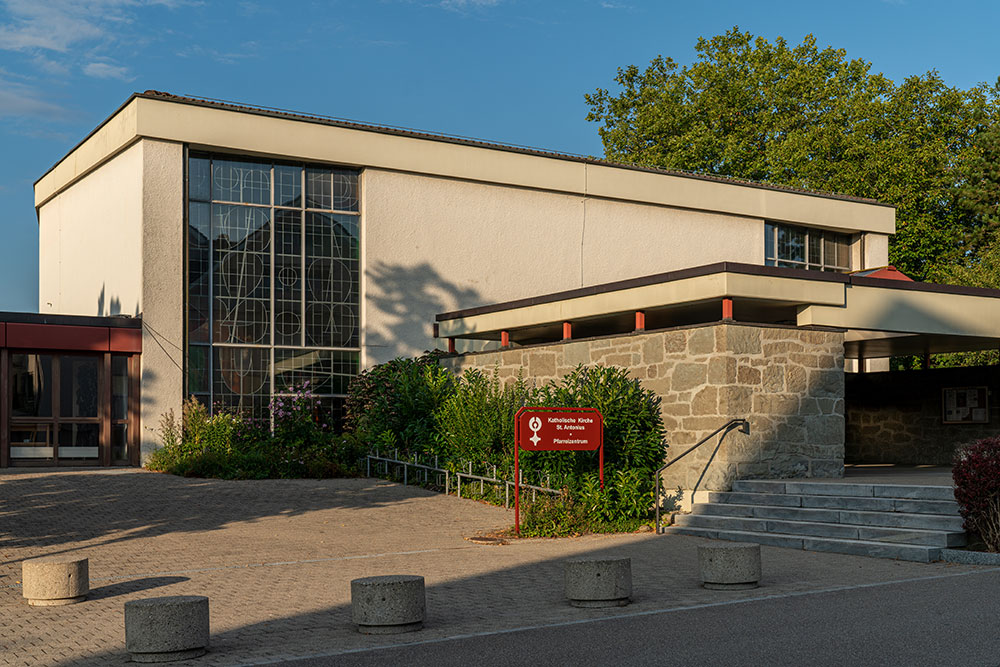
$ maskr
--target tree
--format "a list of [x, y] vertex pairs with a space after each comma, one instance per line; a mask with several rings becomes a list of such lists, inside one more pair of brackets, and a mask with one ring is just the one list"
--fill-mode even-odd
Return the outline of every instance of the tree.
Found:
[[876, 199], [897, 206], [897, 233], [890, 248], [890, 261], [917, 280], [934, 276], [939, 266], [955, 263], [969, 250], [965, 231], [974, 224], [970, 209], [959, 205], [960, 190], [981, 151], [976, 139], [1000, 118], [1000, 83], [963, 90], [947, 86], [936, 71], [908, 78], [898, 85], [859, 59], [849, 60], [843, 49], [819, 49], [811, 34], [793, 48], [780, 37], [772, 43], [735, 28], [723, 35], [697, 41], [698, 61], [681, 68], [672, 59], [657, 56], [644, 71], [633, 65], [617, 71], [618, 95], [600, 88], [585, 97], [590, 109], [586, 119], [603, 124], [599, 129], [607, 159], [641, 165], [700, 172]]
[[[996, 252], [1000, 247], [1000, 122], [978, 135], [976, 139], [977, 153], [972, 156], [967, 166], [965, 180], [959, 188], [959, 204], [973, 220], [973, 227], [968, 235], [968, 252], [971, 265], [962, 267], [973, 270], [974, 275], [959, 270], [958, 275], [976, 281], [967, 284], [1000, 288], [1000, 253]], [[981, 270], [977, 272], [977, 259], [982, 253], [982, 248], [991, 248], [995, 253], [981, 264], [980, 269], [993, 263], [993, 270], [986, 269], [986, 284], [982, 282]]]

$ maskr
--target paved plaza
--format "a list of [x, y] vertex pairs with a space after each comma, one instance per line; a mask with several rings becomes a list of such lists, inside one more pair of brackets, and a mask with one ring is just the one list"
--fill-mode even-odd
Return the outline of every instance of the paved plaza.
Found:
[[[959, 643], [964, 664], [998, 664], [1000, 649], [994, 621], [1000, 611], [1000, 569], [940, 564], [922, 564], [765, 548], [762, 588], [746, 591], [706, 591], [697, 585], [697, 538], [643, 534], [517, 541], [503, 546], [477, 545], [464, 538], [512, 524], [511, 511], [374, 479], [233, 481], [187, 479], [137, 470], [4, 472], [0, 482], [0, 665], [100, 665], [125, 663], [123, 606], [126, 601], [161, 595], [207, 594], [211, 602], [212, 645], [207, 656], [181, 664], [220, 665], [295, 662], [306, 664], [526, 664], [734, 664], [739, 662], [785, 664], [864, 664], [939, 664], [929, 645], [953, 651], [948, 642]], [[398, 573], [421, 574], [427, 579], [428, 620], [422, 632], [393, 636], [364, 636], [351, 625], [349, 581], [357, 577]], [[573, 608], [563, 601], [561, 558], [581, 554], [631, 556], [635, 592], [633, 605], [607, 610]], [[66, 607], [29, 607], [20, 596], [21, 560], [51, 553], [89, 556], [92, 594], [86, 602]]]

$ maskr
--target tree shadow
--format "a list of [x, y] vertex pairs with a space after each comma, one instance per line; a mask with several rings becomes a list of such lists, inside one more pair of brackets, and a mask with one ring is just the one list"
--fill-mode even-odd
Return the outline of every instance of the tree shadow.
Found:
[[441, 345], [433, 336], [434, 317], [439, 313], [481, 305], [484, 299], [479, 292], [470, 286], [449, 281], [427, 262], [412, 266], [393, 265], [375, 260], [365, 271], [365, 296], [366, 300], [365, 345], [370, 363], [381, 363], [399, 356], [416, 356]]
[[[418, 487], [394, 485], [372, 478], [321, 480], [265, 480], [245, 482], [210, 479], [189, 479], [131, 469], [48, 472], [7, 470], [0, 476], [0, 551], [31, 548], [33, 557], [72, 552], [99, 546], [175, 533], [192, 533], [216, 530], [229, 524], [253, 521], [273, 516], [292, 517], [319, 510], [377, 508], [435, 495]], [[18, 562], [24, 558], [0, 560], [0, 567]]]
[[[245, 664], [259, 661], [309, 665], [352, 664], [570, 664], [590, 662], [588, 644], [526, 647], [524, 655], [449, 653], [444, 663], [416, 658], [414, 643], [450, 642], [455, 639], [508, 635], [526, 629], [562, 624], [568, 627], [593, 621], [631, 616], [656, 615], [660, 610], [735, 605], [729, 617], [735, 621], [748, 611], [737, 604], [769, 596], [798, 595], [805, 591], [940, 573], [933, 565], [764, 547], [764, 571], [760, 589], [728, 591], [706, 590], [700, 584], [696, 545], [707, 542], [697, 537], [647, 535], [573, 547], [573, 539], [562, 540], [566, 552], [465, 576], [451, 577], [439, 566], [426, 585], [427, 619], [422, 631], [397, 635], [360, 635], [353, 623], [349, 601], [312, 611], [282, 615], [212, 633], [210, 655], [219, 664]], [[564, 561], [576, 555], [595, 559], [631, 557], [633, 588], [630, 605], [624, 608], [582, 609], [569, 606], [564, 595]], [[340, 569], [324, 580], [323, 587], [340, 586], [343, 599], [349, 600], [350, 578], [375, 574], [429, 574], [416, 563], [364, 573]], [[59, 664], [87, 665], [126, 661], [123, 646], [97, 655], [83, 656]], [[493, 561], [503, 564], [520, 546], [479, 546], [485, 559], [502, 550], [509, 550]], [[722, 622], [716, 629], [702, 629], [722, 644], [733, 639], [731, 625]], [[260, 592], [249, 588], [239, 595], [249, 606]], [[226, 594], [209, 595], [211, 604], [225, 604]], [[677, 639], [664, 627], [663, 639], [668, 645]]]

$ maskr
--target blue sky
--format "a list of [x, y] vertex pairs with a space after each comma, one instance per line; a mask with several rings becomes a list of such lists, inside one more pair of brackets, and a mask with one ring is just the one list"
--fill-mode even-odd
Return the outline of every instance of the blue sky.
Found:
[[660, 53], [684, 64], [693, 61], [696, 38], [723, 33], [734, 25], [771, 40], [781, 35], [794, 45], [811, 32], [821, 46], [839, 46], [895, 80], [936, 68], [952, 86], [968, 87], [1000, 76], [1000, 41], [994, 35], [1000, 20], [1000, 3], [905, 0], [846, 0], [834, 3], [795, 2], [588, 0], [393, 0], [302, 2], [161, 0], [0, 0], [0, 229], [0, 310], [37, 310], [37, 228], [31, 184], [135, 91], [153, 89], [601, 156], [597, 126], [586, 122], [585, 93], [611, 85], [617, 66], [646, 63]]

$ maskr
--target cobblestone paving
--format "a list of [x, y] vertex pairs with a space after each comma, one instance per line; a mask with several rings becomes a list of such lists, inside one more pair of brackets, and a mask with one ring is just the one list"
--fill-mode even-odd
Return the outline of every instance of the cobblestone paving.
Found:
[[[557, 622], [793, 592], [938, 575], [974, 568], [939, 564], [927, 565], [765, 548], [764, 588], [741, 592], [705, 591], [697, 585], [696, 538], [642, 534], [551, 540], [524, 540], [505, 546], [476, 546], [463, 538], [511, 524], [513, 514], [503, 509], [377, 480], [220, 481], [187, 479], [136, 471], [13, 472], [0, 475], [0, 665], [100, 665], [125, 663], [123, 605], [128, 600], [164, 595], [202, 594], [211, 598], [212, 651], [195, 663], [206, 665], [247, 664]], [[428, 622], [420, 634], [372, 637], [358, 634], [350, 622], [350, 579], [389, 573], [422, 574], [427, 582]], [[571, 608], [562, 599], [561, 558], [582, 553], [632, 556], [635, 602], [625, 609], [590, 610]], [[89, 556], [92, 592], [87, 602], [64, 607], [29, 607], [20, 596], [21, 560], [60, 552]]]

